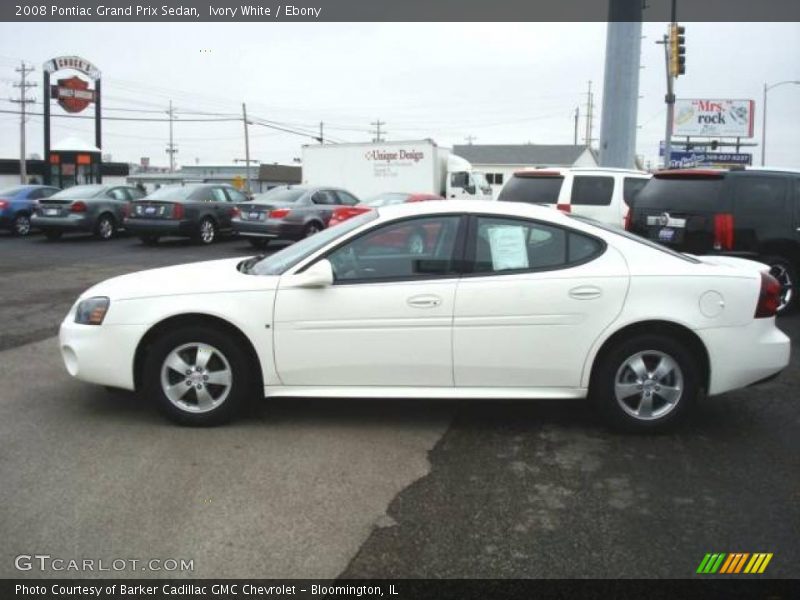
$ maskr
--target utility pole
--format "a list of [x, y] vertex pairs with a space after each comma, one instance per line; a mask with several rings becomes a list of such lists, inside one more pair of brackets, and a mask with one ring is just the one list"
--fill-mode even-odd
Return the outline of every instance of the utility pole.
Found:
[[668, 36], [664, 34], [662, 42], [664, 46], [665, 56], [666, 72], [667, 92], [665, 96], [665, 102], [667, 105], [667, 110], [664, 149], [664, 159], [663, 168], [668, 169], [671, 165], [671, 156], [672, 146], [671, 142], [674, 117], [674, 111], [675, 97], [673, 84], [674, 80], [672, 76], [670, 67], [669, 40]]
[[671, 0], [671, 21], [668, 35], [664, 35], [661, 42], [664, 46], [665, 52], [666, 74], [667, 92], [664, 99], [667, 107], [664, 147], [664, 168], [671, 168], [672, 137], [674, 118], [674, 107], [676, 99], [674, 91], [674, 79], [685, 72], [685, 63], [684, 28], [678, 26], [676, 10], [677, 0]]
[[36, 83], [27, 81], [27, 75], [34, 70], [34, 66], [28, 67], [22, 61], [19, 67], [14, 70], [20, 74], [21, 81], [12, 85], [20, 90], [20, 95], [19, 99], [12, 98], [11, 102], [20, 104], [20, 183], [27, 184], [26, 145], [26, 105], [35, 102], [35, 99], [27, 97], [27, 90], [36, 86]]
[[374, 122], [369, 123], [376, 128], [369, 132], [375, 134], [375, 138], [373, 138], [373, 142], [380, 142], [384, 141], [382, 138], [382, 133], [384, 136], [386, 132], [381, 131], [381, 126], [387, 123], [379, 119]]
[[474, 140], [478, 139], [476, 138], [478, 137], [471, 135], [469, 135], [465, 137], [466, 142], [467, 140], [468, 145], [472, 145]]
[[580, 113], [579, 106], [575, 107], [574, 122], [574, 140], [573, 144], [576, 146], [578, 145], [578, 141], [579, 119]]
[[173, 173], [175, 169], [175, 155], [178, 151], [173, 139], [173, 132], [174, 110], [172, 101], [170, 99], [168, 112], [169, 117], [169, 142], [166, 151], [169, 156], [169, 172]]
[[323, 129], [324, 125], [323, 121], [320, 121], [319, 126], [319, 136], [318, 140], [321, 145], [324, 143], [324, 136]]
[[251, 193], [250, 172], [250, 159], [249, 140], [248, 123], [246, 111], [246, 104], [242, 103], [244, 129], [245, 145], [246, 178], [246, 186], [248, 197]]
[[587, 100], [587, 114], [585, 138], [585, 144], [587, 148], [591, 147], [593, 124], [593, 103], [592, 82], [591, 79], [588, 83]]

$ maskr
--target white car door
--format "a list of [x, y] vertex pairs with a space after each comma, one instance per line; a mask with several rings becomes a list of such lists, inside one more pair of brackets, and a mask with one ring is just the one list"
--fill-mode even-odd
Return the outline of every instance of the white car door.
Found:
[[290, 287], [291, 274], [282, 278], [277, 295], [274, 316], [274, 341], [276, 369], [283, 385], [345, 386], [452, 386], [452, 319], [456, 284], [458, 280], [456, 253], [462, 251], [461, 216], [432, 215], [390, 223], [347, 242], [327, 255], [334, 272], [334, 285], [313, 289]]
[[585, 359], [593, 342], [621, 311], [629, 283], [627, 266], [621, 254], [597, 238], [569, 229], [530, 220], [476, 216], [472, 219], [467, 244], [468, 271], [457, 286], [454, 319], [454, 375], [456, 387], [486, 386], [540, 388], [579, 387]]

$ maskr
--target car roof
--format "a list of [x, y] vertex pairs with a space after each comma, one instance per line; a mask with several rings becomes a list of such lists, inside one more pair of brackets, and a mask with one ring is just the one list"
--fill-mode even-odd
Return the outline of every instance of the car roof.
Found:
[[514, 174], [525, 173], [523, 174], [541, 172], [544, 176], [546, 173], [563, 175], [569, 173], [574, 173], [589, 174], [593, 173], [602, 174], [615, 174], [615, 173], [639, 176], [643, 178], [650, 178], [650, 173], [642, 170], [605, 167], [528, 167], [516, 170]]
[[568, 218], [559, 211], [549, 207], [520, 202], [503, 202], [484, 200], [433, 200], [428, 202], [396, 204], [375, 208], [381, 218], [394, 218], [417, 215], [460, 213], [477, 214], [487, 214], [499, 216], [534, 218], [540, 218], [550, 221], [570, 222]]

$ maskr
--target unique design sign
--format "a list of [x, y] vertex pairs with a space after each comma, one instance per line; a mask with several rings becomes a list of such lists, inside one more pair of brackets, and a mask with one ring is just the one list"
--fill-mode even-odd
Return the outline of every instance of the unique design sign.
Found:
[[675, 103], [675, 112], [672, 135], [679, 136], [710, 137], [741, 137], [748, 138], [753, 137], [754, 129], [754, 100], [683, 99], [678, 99]]
[[70, 113], [79, 113], [88, 107], [90, 103], [95, 102], [95, 94], [94, 90], [89, 89], [89, 83], [77, 76], [75, 76], [65, 79], [59, 79], [57, 85], [51, 86], [50, 96], [56, 99], [61, 107], [66, 111]]

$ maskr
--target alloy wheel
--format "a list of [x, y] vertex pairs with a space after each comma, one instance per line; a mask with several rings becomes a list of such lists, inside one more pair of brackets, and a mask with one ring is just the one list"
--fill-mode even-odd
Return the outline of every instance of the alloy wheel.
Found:
[[97, 227], [98, 236], [102, 239], [106, 240], [110, 239], [113, 235], [114, 231], [114, 227], [113, 223], [110, 218], [106, 217], [102, 217], [99, 221]]
[[684, 377], [678, 362], [668, 354], [654, 349], [636, 353], [625, 360], [618, 369], [614, 381], [614, 392], [616, 400], [623, 411], [635, 419], [649, 421], [663, 418], [677, 407], [684, 393]]
[[227, 398], [231, 390], [233, 378], [230, 363], [223, 353], [213, 346], [203, 343], [186, 343], [172, 350], [163, 361], [161, 372], [161, 387], [164, 394], [173, 405], [182, 411], [193, 413], [205, 413], [219, 407]]
[[26, 215], [17, 215], [14, 221], [13, 225], [14, 229], [14, 233], [19, 236], [25, 236], [29, 234], [31, 227], [30, 218]]
[[200, 227], [199, 236], [201, 241], [205, 244], [209, 244], [213, 242], [215, 237], [215, 228], [213, 222], [207, 219], [201, 223]]
[[311, 223], [305, 227], [305, 237], [309, 237], [321, 231], [321, 228], [315, 223]]
[[777, 280], [781, 287], [779, 305], [776, 312], [784, 311], [792, 302], [794, 293], [794, 283], [792, 279], [792, 274], [786, 266], [780, 263], [777, 263], [770, 266], [770, 274]]

